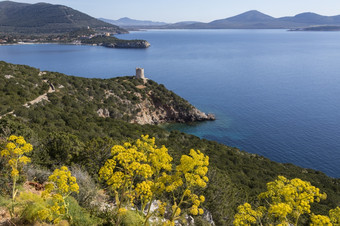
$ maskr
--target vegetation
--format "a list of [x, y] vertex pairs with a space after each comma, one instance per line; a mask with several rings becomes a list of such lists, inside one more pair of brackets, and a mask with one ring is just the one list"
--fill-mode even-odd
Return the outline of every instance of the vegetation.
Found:
[[[234, 225], [248, 225], [246, 224], [268, 225], [272, 224], [277, 225], [293, 225], [297, 226], [302, 215], [307, 215], [311, 213], [311, 204], [314, 202], [320, 202], [321, 199], [326, 199], [327, 195], [324, 193], [320, 193], [319, 189], [307, 182], [297, 178], [289, 180], [282, 176], [279, 176], [278, 179], [267, 184], [267, 191], [260, 194], [258, 197], [266, 200], [265, 206], [260, 206], [253, 210], [250, 204], [246, 203], [238, 207], [238, 212], [235, 216]], [[316, 222], [315, 216], [312, 217], [312, 222]]]
[[31, 159], [26, 156], [27, 153], [31, 152], [33, 148], [31, 144], [27, 143], [26, 142], [22, 136], [18, 137], [14, 135], [12, 135], [8, 138], [8, 142], [4, 150], [2, 150], [0, 155], [6, 159], [8, 165], [11, 169], [11, 173], [10, 175], [12, 179], [12, 184], [11, 205], [9, 210], [12, 217], [13, 217], [14, 212], [15, 200], [18, 190], [17, 189], [16, 184], [19, 178], [19, 171], [22, 166], [22, 165], [26, 164], [31, 161], [29, 160]]
[[[182, 115], [188, 115], [193, 106], [185, 100], [164, 87], [151, 80], [144, 84], [143, 80], [132, 77], [122, 77], [104, 80], [100, 79], [88, 79], [84, 78], [67, 76], [59, 73], [47, 72], [41, 72], [37, 69], [26, 66], [9, 64], [4, 62], [0, 62], [0, 89], [1, 91], [0, 102], [4, 104], [0, 106], [0, 116], [14, 110], [17, 116], [28, 117], [34, 122], [41, 124], [61, 123], [65, 124], [66, 119], [67, 125], [76, 129], [80, 128], [75, 117], [85, 117], [90, 120], [99, 116], [97, 112], [100, 108], [107, 112], [106, 117], [118, 119], [130, 122], [134, 120], [139, 112], [142, 110], [140, 104], [145, 101], [149, 108], [149, 113], [154, 111], [161, 107], [165, 109], [171, 108], [178, 112], [178, 119], [182, 118]], [[47, 92], [50, 84], [54, 86], [56, 92], [48, 94], [49, 102], [45, 101], [39, 105], [35, 105], [28, 108], [21, 106], [25, 103]], [[176, 121], [176, 117], [173, 117], [168, 120]], [[63, 118], [59, 117], [63, 114]]]
[[[100, 179], [105, 180], [110, 189], [114, 191], [116, 204], [116, 225], [122, 223], [120, 219], [128, 209], [135, 208], [137, 203], [141, 203], [141, 210], [146, 212], [145, 216], [144, 225], [147, 225], [150, 217], [156, 214], [164, 215], [167, 210], [170, 219], [165, 223], [172, 225], [175, 221], [181, 217], [181, 209], [184, 204], [193, 204], [190, 208], [190, 213], [194, 215], [203, 214], [203, 209], [198, 209], [199, 205], [204, 202], [205, 198], [194, 194], [195, 187], [206, 187], [208, 166], [209, 158], [199, 151], [190, 150], [190, 156], [184, 154], [181, 158], [181, 163], [174, 170], [172, 167], [172, 158], [168, 153], [166, 146], [159, 148], [155, 145], [155, 138], [151, 138], [142, 135], [142, 139], [138, 139], [133, 146], [131, 143], [125, 143], [124, 146], [116, 145], [112, 148], [111, 153], [113, 158], [107, 160], [103, 167], [99, 170]], [[166, 191], [172, 194], [172, 199], [159, 200]], [[152, 202], [157, 199], [158, 201], [158, 209], [151, 211]]]
[[1, 32], [21, 34], [59, 34], [73, 31], [77, 29], [89, 27], [99, 29], [104, 29], [116, 33], [123, 33], [127, 31], [123, 30], [117, 26], [103, 22], [90, 16], [68, 7], [60, 5], [54, 5], [45, 3], [31, 4], [26, 4], [7, 1], [0, 2], [0, 15]]
[[115, 37], [102, 35], [97, 35], [97, 36], [90, 38], [85, 38], [81, 39], [81, 43], [85, 44], [89, 44], [94, 45], [94, 44], [103, 46], [107, 47], [118, 48], [147, 48], [149, 45], [149, 43], [144, 40], [125, 40], [119, 39]]
[[[144, 133], [156, 138], [154, 145], [159, 149], [164, 145], [172, 159], [171, 165], [180, 166], [185, 159], [181, 161], [182, 155], [186, 155], [189, 163], [189, 158], [197, 159], [188, 150], [199, 150], [205, 156], [209, 156], [209, 171], [205, 174], [209, 179], [205, 188], [196, 185], [191, 194], [197, 194], [200, 203], [193, 209], [194, 199], [187, 199], [188, 203], [183, 203], [182, 210], [187, 209], [186, 213], [192, 215], [197, 212], [211, 213], [216, 225], [231, 225], [237, 212], [237, 207], [246, 202], [253, 206], [263, 205], [257, 195], [266, 191], [266, 183], [273, 181], [280, 175], [286, 178], [299, 178], [304, 181], [309, 181], [311, 186], [319, 188], [321, 194], [326, 193], [329, 198], [310, 204], [311, 211], [319, 219], [318, 215], [330, 217], [330, 209], [332, 214], [340, 203], [340, 180], [328, 177], [324, 174], [315, 170], [305, 169], [289, 164], [276, 163], [257, 155], [247, 153], [234, 148], [176, 131], [169, 132], [157, 126], [132, 124], [133, 117], [138, 114], [137, 104], [147, 100], [156, 105], [150, 105], [150, 108], [162, 105], [162, 103], [168, 103], [180, 110], [190, 109], [192, 105], [164, 87], [150, 80], [145, 84], [140, 80], [126, 77], [103, 80], [79, 78], [51, 72], [41, 73], [38, 69], [0, 62], [0, 88], [1, 116], [14, 110], [14, 113], [3, 116], [0, 120], [0, 150], [6, 149], [7, 141], [5, 137], [16, 134], [23, 137], [34, 146], [34, 150], [26, 155], [33, 161], [30, 165], [24, 168], [17, 183], [21, 185], [29, 177], [41, 183], [46, 181], [50, 172], [63, 166], [67, 166], [77, 178], [80, 193], [86, 194], [87, 200], [81, 200], [78, 194], [74, 192], [66, 199], [69, 203], [69, 212], [75, 225], [82, 220], [104, 224], [116, 219], [109, 206], [100, 209], [98, 203], [114, 202], [114, 191], [104, 194], [99, 188], [104, 186], [107, 180], [100, 180], [98, 174], [107, 161], [114, 158], [117, 154], [112, 155], [111, 148], [117, 145], [127, 148], [123, 143], [139, 146], [134, 142]], [[0, 187], [1, 203], [6, 203], [11, 193], [8, 189], [12, 184], [7, 161], [0, 158]], [[34, 214], [38, 211], [28, 204], [34, 199], [44, 208], [49, 206], [51, 201], [46, 201], [39, 196], [29, 196], [21, 209]], [[123, 225], [128, 222], [144, 222], [146, 217], [128, 209], [121, 219]], [[45, 101], [26, 107], [22, 105], [44, 93], [49, 89], [51, 83], [55, 87], [55, 92], [47, 94], [49, 101]], [[155, 200], [166, 200], [173, 205], [182, 199], [172, 199], [171, 191], [165, 193]], [[97, 112], [99, 108], [108, 109], [109, 117], [99, 117]], [[182, 186], [173, 191], [177, 198], [184, 194], [186, 188]], [[301, 225], [308, 224], [308, 220], [304, 214], [299, 220]], [[133, 181], [138, 183], [154, 178], [157, 173], [153, 173], [151, 177]], [[162, 168], [167, 174], [176, 175], [176, 167], [172, 167], [171, 173]], [[88, 191], [81, 190], [85, 184], [90, 185]], [[202, 217], [195, 217], [196, 222], [202, 221]], [[201, 199], [198, 194], [202, 194], [206, 200]], [[134, 203], [141, 207], [141, 201]], [[176, 178], [183, 178], [183, 173]], [[142, 201], [141, 194], [137, 197]]]

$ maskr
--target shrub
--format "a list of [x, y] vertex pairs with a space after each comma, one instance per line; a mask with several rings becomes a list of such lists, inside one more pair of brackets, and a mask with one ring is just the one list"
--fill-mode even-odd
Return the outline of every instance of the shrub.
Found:
[[97, 196], [97, 188], [95, 183], [91, 177], [88, 173], [77, 166], [75, 166], [71, 167], [72, 176], [76, 177], [78, 185], [79, 185], [79, 192], [72, 195], [78, 202], [80, 206], [86, 207], [90, 207], [91, 202], [95, 200]]
[[32, 181], [38, 182], [38, 183], [42, 184], [47, 181], [49, 176], [50, 176], [51, 172], [50, 170], [42, 168], [36, 165], [28, 165], [24, 167], [24, 171], [26, 172], [27, 180]]

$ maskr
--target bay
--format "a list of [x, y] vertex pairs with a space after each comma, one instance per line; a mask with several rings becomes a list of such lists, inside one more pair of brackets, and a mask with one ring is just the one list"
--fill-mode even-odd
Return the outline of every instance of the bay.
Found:
[[259, 154], [279, 162], [292, 163], [303, 167], [317, 169], [333, 177], [340, 177], [340, 131], [339, 127], [340, 117], [340, 32], [290, 32], [283, 30], [149, 30], [117, 36], [124, 39], [147, 39], [152, 45], [147, 49], [111, 49], [102, 47], [46, 44], [38, 45], [17, 45], [0, 47], [0, 60], [37, 67], [43, 70], [58, 71], [66, 74], [92, 78], [106, 78], [135, 74], [135, 67], [143, 67], [147, 77], [161, 83], [189, 101], [203, 111], [216, 114], [217, 120], [213, 122], [196, 123], [188, 125], [178, 124], [167, 125], [167, 129], [175, 129], [242, 149], [248, 152]]

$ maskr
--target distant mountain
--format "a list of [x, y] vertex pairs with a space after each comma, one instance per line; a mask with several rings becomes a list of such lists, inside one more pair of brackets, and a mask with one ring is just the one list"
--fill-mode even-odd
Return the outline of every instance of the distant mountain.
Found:
[[216, 20], [208, 23], [204, 23], [198, 22], [199, 23], [186, 24], [178, 23], [164, 26], [164, 28], [185, 29], [290, 29], [313, 26], [324, 25], [340, 25], [340, 16], [323, 16], [313, 13], [305, 13], [299, 14], [293, 17], [289, 17], [275, 18], [255, 10], [252, 10], [232, 17]]
[[222, 20], [218, 20], [212, 21], [216, 23], [217, 22], [225, 21], [225, 20], [229, 22], [245, 22], [243, 23], [249, 22], [253, 23], [254, 22], [264, 22], [273, 21], [276, 19], [268, 15], [262, 13], [256, 10], [252, 10], [241, 14], [228, 18]]
[[167, 23], [163, 22], [157, 22], [146, 20], [137, 20], [126, 17], [115, 20], [107, 19], [103, 18], [99, 18], [99, 20], [122, 27], [128, 27], [145, 26], [160, 26], [167, 25]]
[[122, 33], [127, 32], [117, 26], [101, 21], [83, 13], [66, 6], [60, 5], [54, 5], [46, 3], [28, 4], [9, 1], [4, 1], [0, 3], [0, 32], [7, 32], [31, 34], [52, 33], [52, 34], [69, 32], [81, 28], [91, 27], [92, 28], [104, 28], [108, 29], [113, 33]]
[[324, 16], [309, 12], [305, 12], [307, 13], [302, 13], [297, 15], [293, 17], [283, 17], [278, 19], [278, 20], [285, 21], [300, 23], [311, 25], [332, 25], [336, 24], [340, 25], [340, 15], [338, 16]]

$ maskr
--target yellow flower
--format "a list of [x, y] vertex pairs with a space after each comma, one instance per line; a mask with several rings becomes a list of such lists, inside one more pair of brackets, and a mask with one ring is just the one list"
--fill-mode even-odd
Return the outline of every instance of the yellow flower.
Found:
[[125, 208], [121, 208], [118, 210], [118, 214], [121, 215], [125, 214], [127, 211], [127, 209]]

